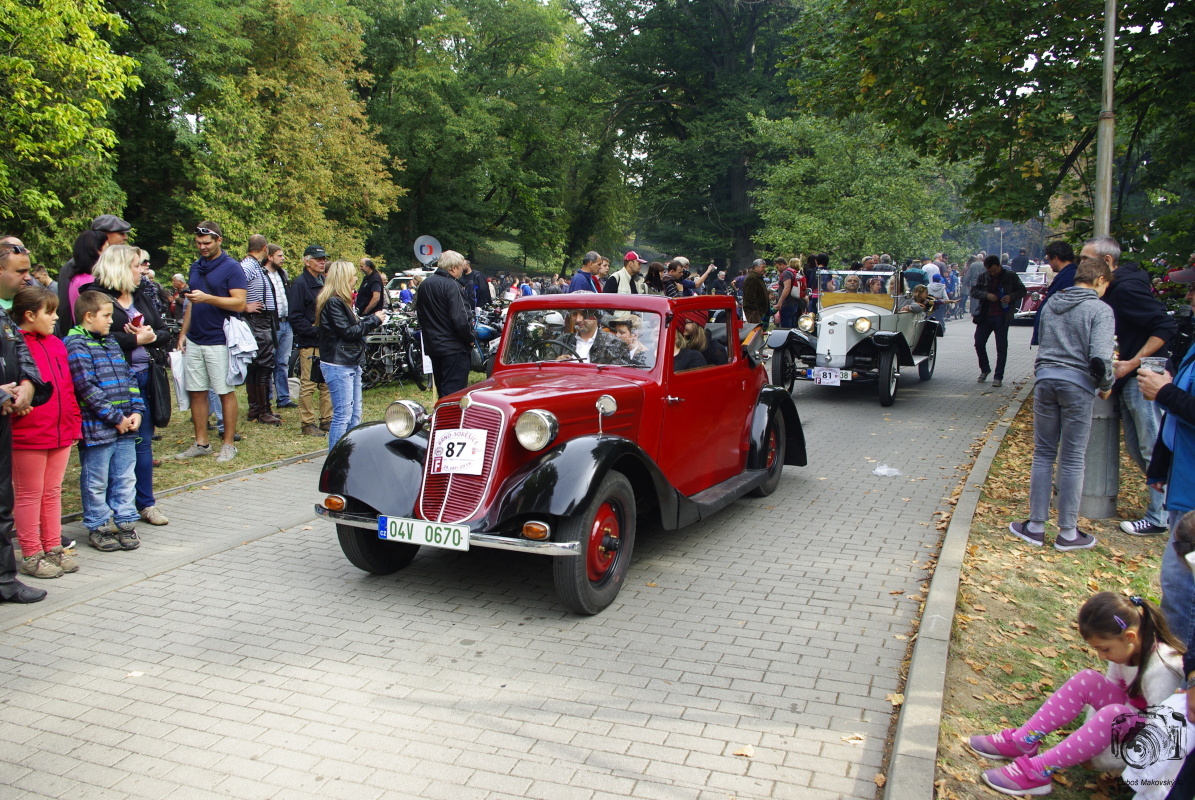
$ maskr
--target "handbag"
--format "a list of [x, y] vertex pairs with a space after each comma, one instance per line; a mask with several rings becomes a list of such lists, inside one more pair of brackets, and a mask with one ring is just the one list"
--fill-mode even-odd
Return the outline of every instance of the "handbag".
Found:
[[309, 380], [320, 385], [326, 383], [325, 379], [322, 372], [320, 356], [316, 355], [310, 356], [311, 364], [309, 375]]
[[170, 389], [170, 380], [164, 365], [155, 360], [151, 359], [149, 367], [149, 379], [147, 388], [149, 395], [147, 405], [151, 413], [154, 427], [164, 427], [168, 425], [171, 417], [172, 407]]

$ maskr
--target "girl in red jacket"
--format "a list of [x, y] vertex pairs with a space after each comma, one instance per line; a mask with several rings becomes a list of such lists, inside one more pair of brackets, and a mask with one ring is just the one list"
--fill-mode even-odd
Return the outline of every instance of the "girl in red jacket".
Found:
[[12, 316], [22, 331], [44, 381], [53, 384], [52, 397], [46, 404], [31, 409], [13, 421], [12, 471], [15, 500], [14, 521], [23, 557], [20, 572], [33, 577], [54, 578], [79, 569], [76, 560], [63, 549], [61, 541], [61, 489], [72, 445], [81, 438], [81, 419], [64, 344], [53, 335], [57, 315], [58, 299], [54, 293], [39, 285], [20, 288], [13, 299]]

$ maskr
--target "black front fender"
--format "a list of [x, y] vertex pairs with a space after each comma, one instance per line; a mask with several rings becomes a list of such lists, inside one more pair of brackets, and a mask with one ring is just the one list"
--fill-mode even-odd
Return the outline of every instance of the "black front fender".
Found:
[[796, 356], [807, 353], [815, 353], [817, 346], [817, 336], [795, 329], [780, 329], [774, 330], [768, 334], [767, 345], [773, 349], [786, 348], [792, 350]]
[[573, 439], [551, 450], [506, 478], [498, 492], [485, 521], [486, 530], [499, 530], [507, 520], [523, 517], [570, 516], [581, 513], [592, 501], [605, 475], [612, 470], [624, 473], [635, 487], [637, 495], [652, 493], [659, 505], [663, 527], [670, 529], [677, 527], [678, 505], [683, 501], [652, 459], [636, 444], [625, 438], [593, 435]]
[[422, 482], [423, 465], [428, 444], [427, 433], [422, 431], [406, 439], [395, 438], [381, 421], [362, 425], [346, 433], [329, 452], [325, 460], [319, 483], [320, 492], [344, 495], [350, 502], [349, 511], [362, 510], [353, 507], [352, 501], [359, 501], [380, 514], [389, 516], [412, 517]]
[[747, 467], [760, 470], [766, 466], [765, 434], [768, 423], [774, 414], [782, 414], [785, 422], [786, 434], [786, 443], [784, 464], [791, 466], [805, 466], [807, 462], [806, 444], [803, 430], [795, 403], [791, 395], [781, 387], [766, 384], [762, 390], [752, 418], [750, 436], [750, 444]]
[[911, 366], [915, 363], [908, 343], [901, 333], [893, 331], [878, 331], [871, 337], [871, 341], [881, 352], [888, 349], [895, 349], [897, 354], [897, 363], [901, 366]]

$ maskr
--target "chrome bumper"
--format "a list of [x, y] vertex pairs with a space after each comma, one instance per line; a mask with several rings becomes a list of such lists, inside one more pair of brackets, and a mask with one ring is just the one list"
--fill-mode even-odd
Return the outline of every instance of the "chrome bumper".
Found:
[[[559, 543], [555, 542], [526, 540], [475, 532], [471, 532], [469, 537], [470, 547], [482, 547], [551, 556], [577, 556], [580, 551], [578, 542]], [[318, 515], [343, 524], [376, 532], [378, 528], [378, 517], [344, 512], [335, 512], [317, 503], [314, 507]]]

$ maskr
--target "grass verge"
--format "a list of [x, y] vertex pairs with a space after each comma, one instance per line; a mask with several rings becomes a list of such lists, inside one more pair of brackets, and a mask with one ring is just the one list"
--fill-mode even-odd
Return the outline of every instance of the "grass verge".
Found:
[[[949, 660], [938, 748], [936, 796], [942, 800], [998, 796], [980, 782], [980, 773], [994, 765], [971, 752], [965, 743], [972, 733], [988, 733], [1022, 724], [1059, 685], [1082, 668], [1105, 669], [1078, 634], [1075, 617], [1083, 600], [1102, 590], [1140, 594], [1155, 600], [1159, 597], [1158, 574], [1165, 537], [1132, 537], [1119, 530], [1117, 521], [1080, 520], [1080, 527], [1100, 538], [1093, 550], [1060, 553], [1049, 546], [1057, 529], [1051, 524], [1047, 529], [1047, 548], [1036, 548], [1020, 542], [1008, 532], [1008, 523], [1028, 518], [1028, 490], [1033, 448], [1032, 396], [1015, 417], [986, 479], [972, 528], [962, 573]], [[1054, 799], [1064, 800], [1128, 800], [1134, 793], [1116, 777], [1075, 767], [1055, 775]], [[1147, 498], [1139, 470], [1122, 451], [1119, 514], [1124, 520], [1141, 518]], [[1045, 741], [1049, 747], [1078, 725], [1072, 724]]]

